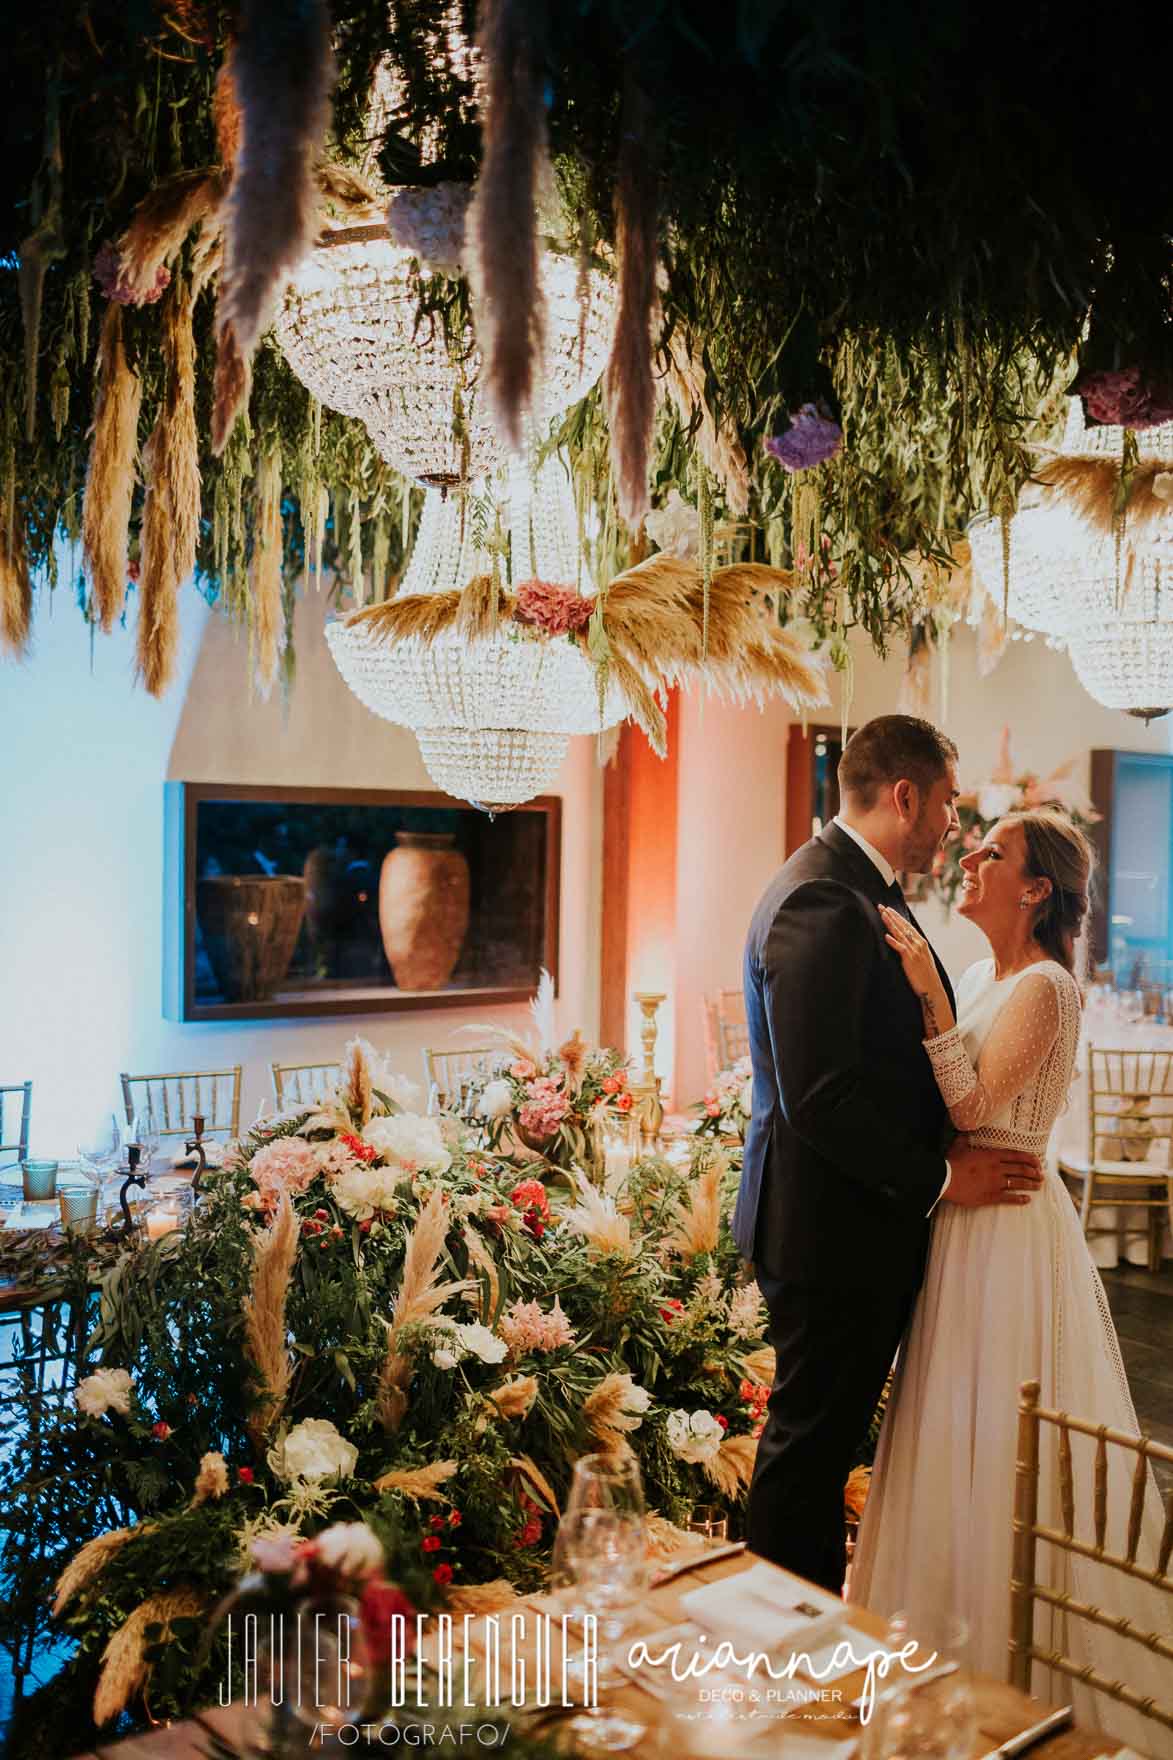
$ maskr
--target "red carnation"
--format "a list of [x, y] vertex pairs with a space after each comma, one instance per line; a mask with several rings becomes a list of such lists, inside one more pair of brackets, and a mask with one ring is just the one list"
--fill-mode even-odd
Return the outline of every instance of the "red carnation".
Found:
[[422, 1539], [421, 1544], [422, 1550], [427, 1553], [433, 1552], [441, 1549], [442, 1543], [441, 1539], [435, 1534], [429, 1534]]
[[172, 1434], [172, 1429], [168, 1422], [159, 1419], [152, 1427], [152, 1434], [157, 1440], [164, 1441]]
[[684, 1303], [678, 1298], [668, 1298], [664, 1305], [659, 1308], [660, 1317], [668, 1324], [673, 1323], [684, 1310]]
[[430, 1525], [433, 1530], [441, 1528], [445, 1525], [445, 1519], [442, 1515], [436, 1514], [430, 1518]]
[[238, 1470], [238, 1480], [241, 1484], [250, 1485], [254, 1482], [255, 1476], [254, 1470], [247, 1466], [241, 1466]]
[[448, 1517], [448, 1525], [451, 1527], [456, 1527], [460, 1525], [462, 1520], [461, 1512], [457, 1510], [452, 1510]]
[[367, 1143], [362, 1138], [351, 1132], [342, 1132], [339, 1137], [353, 1156], [361, 1161], [371, 1163], [377, 1159], [379, 1151], [372, 1145]]
[[454, 1574], [452, 1566], [446, 1563], [442, 1563], [433, 1570], [433, 1580], [440, 1585], [446, 1585], [451, 1582]]

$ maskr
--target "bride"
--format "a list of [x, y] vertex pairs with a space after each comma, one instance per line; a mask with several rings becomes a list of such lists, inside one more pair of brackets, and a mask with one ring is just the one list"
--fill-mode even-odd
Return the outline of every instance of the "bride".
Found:
[[[1137, 1435], [1135, 1413], [1107, 1302], [1068, 1193], [1053, 1167], [1029, 1205], [974, 1209], [945, 1204], [936, 1209], [926, 1278], [901, 1349], [852, 1568], [849, 1598], [881, 1613], [918, 1612], [936, 1630], [950, 1613], [963, 1615], [970, 1629], [970, 1666], [1005, 1679], [1008, 1657], [1018, 1386], [1037, 1378], [1043, 1404]], [[926, 1050], [953, 1122], [977, 1146], [1014, 1147], [1044, 1157], [1052, 1128], [1066, 1101], [1079, 1037], [1081, 997], [1073, 972], [1075, 939], [1087, 906], [1092, 853], [1081, 833], [1056, 812], [1010, 814], [962, 862], [965, 875], [961, 914], [983, 929], [994, 956], [969, 967], [958, 988], [956, 1024], [928, 944], [904, 917], [881, 905], [886, 934], [923, 1006]], [[1144, 1695], [1167, 1696], [1169, 1665], [1135, 1642], [1035, 1603], [1035, 1640]], [[1038, 1579], [1154, 1633], [1168, 1625], [1168, 1598], [1148, 1584], [1038, 1543]], [[1113, 1733], [1151, 1753], [1173, 1753], [1173, 1739], [1154, 1722], [1093, 1694], [1082, 1684], [1035, 1664], [1032, 1690], [1052, 1700], [1073, 1703], [1079, 1722], [1107, 1722]], [[1108, 1548], [1124, 1551], [1132, 1475], [1115, 1460], [1109, 1473]], [[1073, 1435], [1077, 1533], [1091, 1526], [1094, 1442]], [[1040, 1521], [1061, 1527], [1054, 1431], [1044, 1426], [1040, 1462]], [[1151, 1469], [1138, 1562], [1155, 1569], [1162, 1522], [1159, 1493]]]

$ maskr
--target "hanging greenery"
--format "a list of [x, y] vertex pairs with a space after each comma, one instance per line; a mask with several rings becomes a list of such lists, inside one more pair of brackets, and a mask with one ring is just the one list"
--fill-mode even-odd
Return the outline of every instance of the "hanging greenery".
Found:
[[[620, 268], [623, 320], [607, 379], [617, 467], [596, 398], [568, 427], [583, 512], [594, 499], [611, 574], [630, 560], [620, 518], [697, 481], [696, 450], [711, 477], [717, 512], [761, 532], [770, 561], [799, 568], [806, 585], [800, 608], [835, 642], [855, 623], [879, 645], [918, 626], [915, 582], [901, 558], [944, 559], [974, 511], [1012, 512], [1057, 395], [1079, 369], [1090, 416], [1110, 407], [1139, 424], [1173, 402], [1168, 176], [1151, 161], [1167, 101], [1161, 70], [1125, 51], [1148, 27], [1139, 4], [1061, 30], [1043, 5], [826, 7], [748, 0], [717, 10], [696, 0], [581, 0], [574, 7], [529, 0], [411, 0], [96, 0], [26, 9], [6, 26], [5, 199], [0, 226], [0, 567], [5, 648], [20, 652], [29, 631], [31, 581], [55, 582], [55, 538], [85, 538], [81, 606], [104, 629], [123, 616], [128, 580], [154, 599], [139, 662], [149, 688], [164, 688], [170, 591], [141, 576], [150, 481], [157, 537], [170, 498], [196, 480], [189, 445], [165, 458], [161, 412], [186, 407], [171, 288], [189, 287], [199, 494], [195, 565], [204, 592], [264, 635], [266, 675], [272, 666], [274, 491], [278, 479], [285, 598], [308, 560], [363, 597], [386, 595], [401, 568], [414, 504], [356, 423], [315, 406], [261, 330], [284, 273], [312, 230], [314, 200], [346, 204], [346, 165], [374, 166], [387, 185], [476, 181], [482, 152], [474, 42], [528, 72], [497, 145], [529, 141], [527, 164], [498, 170], [540, 184], [544, 138], [583, 263], [606, 253]], [[843, 439], [826, 461], [790, 472], [786, 454], [808, 408]], [[270, 149], [284, 166], [279, 202], [266, 203], [255, 169]], [[520, 333], [495, 309], [487, 373], [511, 371], [493, 351]], [[371, 103], [379, 64], [394, 72], [394, 99]], [[421, 281], [421, 301], [444, 302], [433, 278]], [[649, 383], [673, 412], [652, 419]]]

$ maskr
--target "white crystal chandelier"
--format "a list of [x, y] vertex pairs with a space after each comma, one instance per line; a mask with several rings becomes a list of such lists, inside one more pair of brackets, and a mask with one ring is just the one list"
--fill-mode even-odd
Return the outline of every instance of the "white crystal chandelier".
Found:
[[[470, 324], [450, 347], [439, 317], [421, 317], [413, 252], [394, 242], [382, 221], [327, 232], [295, 272], [275, 327], [280, 346], [295, 376], [324, 404], [363, 422], [381, 456], [396, 469], [424, 485], [445, 489], [483, 477], [501, 465], [505, 453], [489, 422], [480, 383], [482, 361]], [[545, 310], [545, 342], [537, 375], [532, 413], [535, 423], [546, 424], [584, 396], [600, 376], [609, 351], [615, 316], [614, 284], [599, 271], [589, 273], [584, 301], [576, 260], [546, 250], [539, 265]]]
[[[573, 735], [594, 732], [623, 720], [631, 711], [625, 695], [611, 682], [600, 703], [597, 674], [581, 648], [568, 640], [533, 638], [516, 625], [499, 625], [491, 634], [473, 640], [456, 627], [428, 640], [382, 641], [364, 626], [339, 620], [327, 625], [327, 640], [342, 677], [366, 707], [384, 718], [415, 730], [428, 773], [443, 791], [493, 812], [517, 806], [553, 784]], [[501, 522], [511, 541], [514, 581], [532, 577], [566, 584], [579, 578], [580, 562], [573, 496], [562, 462], [554, 457], [534, 477], [520, 461], [512, 465]], [[492, 572], [493, 559], [476, 541], [471, 507], [431, 489], [427, 495], [412, 556], [400, 586], [401, 595], [460, 591], [476, 576]]]
[[[1099, 703], [1147, 719], [1173, 708], [1173, 500], [1166, 500], [1168, 513], [1125, 522], [1119, 534], [1087, 520], [1062, 487], [1030, 486], [1010, 522], [1008, 568], [1001, 521], [988, 516], [971, 523], [969, 533], [975, 570], [985, 591], [1016, 621], [1049, 637], [1052, 645], [1066, 649], [1082, 685]], [[1124, 436], [1120, 427], [1085, 428], [1079, 399], [1072, 399], [1058, 459], [1112, 464], [1121, 458]], [[1136, 433], [1139, 466], [1173, 464], [1173, 423]]]

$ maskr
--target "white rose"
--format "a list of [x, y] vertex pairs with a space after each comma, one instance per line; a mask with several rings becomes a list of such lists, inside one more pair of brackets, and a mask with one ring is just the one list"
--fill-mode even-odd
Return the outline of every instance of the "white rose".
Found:
[[344, 1439], [331, 1420], [305, 1419], [289, 1432], [284, 1442], [269, 1452], [269, 1464], [277, 1476], [288, 1482], [294, 1480], [320, 1480], [331, 1476], [351, 1477], [358, 1459], [358, 1450]]
[[488, 1083], [482, 1095], [478, 1109], [479, 1115], [484, 1118], [497, 1119], [508, 1115], [513, 1109], [513, 1089], [511, 1083], [502, 1077]]
[[381, 1543], [365, 1522], [333, 1524], [316, 1537], [315, 1545], [318, 1558], [329, 1568], [354, 1578], [370, 1576], [378, 1572], [384, 1564], [384, 1555]]
[[641, 1414], [647, 1411], [651, 1402], [651, 1396], [648, 1390], [629, 1377], [625, 1377], [627, 1384], [623, 1390], [620, 1401], [621, 1410], [627, 1414]]
[[999, 819], [1017, 807], [1020, 801], [1020, 792], [1016, 785], [990, 782], [982, 786], [978, 793], [977, 803], [979, 815], [986, 820], [994, 820]]
[[482, 1361], [489, 1364], [497, 1364], [504, 1360], [508, 1350], [507, 1342], [493, 1334], [489, 1328], [478, 1322], [457, 1324], [455, 1329], [461, 1345], [465, 1351], [476, 1356]]
[[332, 1184], [331, 1192], [340, 1208], [357, 1220], [363, 1221], [372, 1217], [376, 1210], [385, 1211], [393, 1209], [397, 1199], [397, 1188], [406, 1179], [406, 1169], [400, 1168], [361, 1166], [340, 1175]]
[[450, 1167], [452, 1158], [445, 1145], [436, 1119], [405, 1112], [386, 1118], [373, 1119], [363, 1128], [362, 1137], [384, 1157], [420, 1170], [443, 1172]]
[[79, 1382], [74, 1391], [74, 1400], [77, 1407], [83, 1414], [98, 1418], [110, 1409], [128, 1416], [133, 1389], [131, 1374], [124, 1369], [100, 1369]]
[[668, 1417], [667, 1429], [669, 1445], [678, 1458], [694, 1464], [710, 1461], [717, 1455], [725, 1433], [723, 1428], [712, 1414], [702, 1409], [690, 1414], [682, 1409], [675, 1409]]

